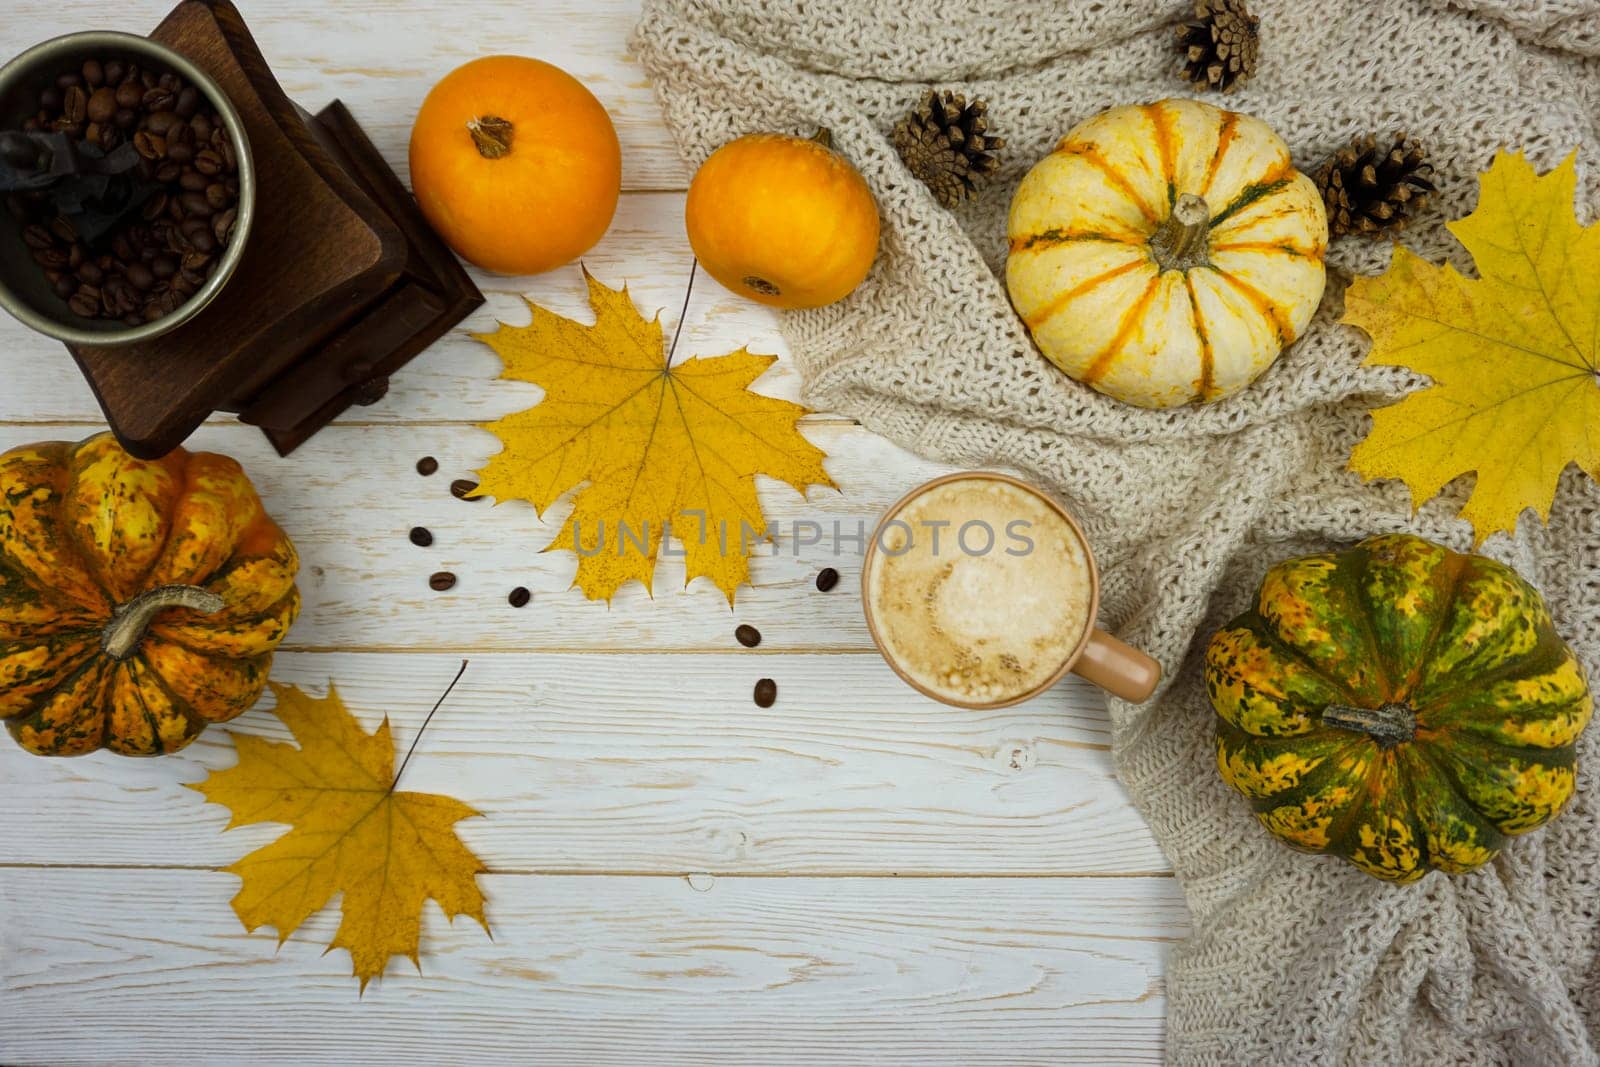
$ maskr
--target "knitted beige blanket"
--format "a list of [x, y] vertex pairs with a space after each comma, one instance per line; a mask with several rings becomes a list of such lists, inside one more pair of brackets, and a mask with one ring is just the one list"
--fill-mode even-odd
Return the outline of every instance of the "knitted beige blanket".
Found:
[[[654, 81], [668, 121], [691, 165], [737, 134], [766, 129], [805, 133], [822, 124], [870, 182], [884, 217], [880, 258], [867, 282], [844, 302], [782, 321], [812, 407], [847, 414], [915, 451], [962, 465], [1016, 467], [1059, 492], [1084, 520], [1106, 577], [1102, 623], [1160, 658], [1169, 680], [1152, 703], [1111, 707], [1116, 765], [1185, 886], [1195, 934], [1170, 958], [1168, 1056], [1177, 1063], [1594, 1063], [1600, 1040], [1600, 809], [1594, 782], [1600, 726], [1583, 738], [1579, 793], [1563, 815], [1469, 877], [1432, 874], [1409, 887], [1381, 883], [1332, 858], [1297, 854], [1266, 835], [1213, 768], [1213, 714], [1198, 679], [1199, 653], [1212, 630], [1244, 607], [1268, 562], [1399, 529], [1470, 549], [1459, 484], [1414, 515], [1401, 484], [1363, 484], [1344, 467], [1369, 410], [1420, 384], [1401, 371], [1358, 368], [1366, 337], [1337, 323], [1350, 276], [1384, 270], [1391, 246], [1357, 237], [1332, 242], [1327, 296], [1310, 330], [1251, 388], [1214, 405], [1154, 413], [1125, 406], [1066, 379], [1038, 355], [1009, 305], [1003, 282], [1006, 208], [1017, 181], [1075, 123], [1111, 105], [1192, 94], [1176, 76], [1175, 27], [1188, 13], [1187, 0], [648, 0], [632, 45]], [[1580, 144], [1580, 219], [1595, 217], [1600, 121], [1600, 3], [1595, 0], [1254, 0], [1263, 35], [1258, 75], [1238, 93], [1206, 99], [1262, 117], [1284, 137], [1305, 171], [1357, 134], [1405, 130], [1429, 147], [1443, 194], [1403, 239], [1423, 256], [1472, 265], [1441, 224], [1474, 206], [1477, 180], [1500, 145], [1521, 146], [1545, 170]], [[1562, 632], [1600, 679], [1600, 488], [1569, 467], [1547, 528], [1525, 513], [1518, 538], [1494, 537], [1485, 548], [1542, 588]], [[886, 136], [929, 84], [987, 98], [1006, 162], [978, 200], [949, 213], [904, 168]]]

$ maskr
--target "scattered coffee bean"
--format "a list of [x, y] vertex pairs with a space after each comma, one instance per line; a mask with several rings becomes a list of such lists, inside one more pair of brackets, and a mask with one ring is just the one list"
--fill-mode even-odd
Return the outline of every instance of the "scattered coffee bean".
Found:
[[829, 567], [819, 571], [814, 584], [818, 590], [824, 592], [832, 590], [838, 583], [839, 575], [836, 569]]
[[417, 461], [416, 465], [416, 469], [419, 475], [426, 476], [430, 476], [437, 472], [439, 465], [437, 459], [431, 456], [425, 456]]
[[743, 647], [752, 648], [760, 644], [762, 636], [756, 627], [746, 624], [740, 624], [735, 631], [735, 638]]
[[452, 589], [457, 583], [456, 575], [447, 571], [439, 571], [430, 576], [429, 581], [430, 588], [435, 591], [442, 592]]
[[[20, 122], [25, 132], [54, 132], [106, 154], [129, 142], [139, 158], [136, 170], [114, 177], [122, 184], [126, 206], [110, 230], [89, 245], [79, 239], [74, 214], [64, 217], [46, 192], [29, 192], [5, 196], [7, 210], [23, 227], [23, 238], [57, 294], [76, 315], [121, 320], [129, 324], [154, 321], [176, 310], [205, 284], [235, 228], [239, 195], [238, 160], [227, 131], [200, 91], [174, 73], [143, 70], [123, 59], [89, 59], [37, 93], [37, 111]], [[10, 165], [28, 172], [41, 163], [30, 141], [0, 144]], [[78, 281], [71, 286], [59, 276], [65, 271]]]
[[419, 547], [430, 547], [434, 542], [434, 538], [429, 530], [420, 526], [411, 528], [409, 538], [412, 544]]
[[476, 492], [479, 487], [479, 483], [468, 479], [457, 479], [450, 484], [450, 492], [457, 499], [474, 500], [480, 499], [469, 495]]
[[762, 678], [755, 683], [753, 694], [754, 703], [761, 708], [769, 708], [775, 703], [777, 688], [775, 681], [770, 678]]
[[531, 592], [525, 587], [520, 586], [513, 589], [508, 597], [508, 601], [511, 606], [519, 609], [524, 607], [531, 601]]

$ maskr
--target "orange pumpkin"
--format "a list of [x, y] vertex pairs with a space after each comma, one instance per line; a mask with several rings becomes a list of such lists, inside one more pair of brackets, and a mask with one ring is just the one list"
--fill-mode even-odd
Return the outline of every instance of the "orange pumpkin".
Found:
[[571, 261], [598, 242], [610, 224], [618, 202], [621, 180], [620, 147], [611, 119], [599, 101], [575, 78], [551, 64], [519, 56], [491, 56], [469, 62], [450, 73], [431, 90], [418, 113], [410, 143], [410, 169], [415, 197], [428, 222], [459, 255], [484, 269], [507, 274], [538, 274]]
[[831, 149], [825, 130], [813, 139], [768, 133], [746, 135], [721, 147], [704, 162], [692, 180], [685, 207], [689, 243], [702, 266], [723, 286], [766, 305], [789, 309], [819, 307], [841, 299], [862, 283], [875, 259], [879, 236], [878, 208], [864, 179], [850, 163]]

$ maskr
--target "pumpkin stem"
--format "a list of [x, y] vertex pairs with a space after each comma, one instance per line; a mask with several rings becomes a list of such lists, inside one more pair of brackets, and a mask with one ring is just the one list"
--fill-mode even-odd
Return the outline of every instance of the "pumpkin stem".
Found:
[[1416, 715], [1412, 708], [1402, 703], [1387, 703], [1376, 709], [1359, 708], [1340, 704], [1330, 704], [1322, 711], [1322, 725], [1366, 733], [1383, 748], [1414, 739], [1416, 729]]
[[169, 585], [150, 589], [117, 608], [102, 634], [101, 645], [105, 654], [118, 661], [128, 658], [141, 642], [147, 629], [157, 614], [170, 608], [182, 608], [210, 615], [226, 606], [223, 598], [203, 588], [187, 585]]
[[1162, 270], [1186, 270], [1207, 262], [1210, 210], [1207, 202], [1200, 196], [1186, 193], [1178, 196], [1168, 217], [1149, 238], [1149, 245], [1155, 258]]
[[505, 119], [494, 116], [482, 116], [468, 121], [467, 128], [479, 153], [485, 158], [492, 160], [502, 158], [511, 152], [513, 136], [513, 124]]
[[823, 147], [831, 150], [833, 146], [832, 138], [830, 129], [826, 127], [819, 127], [810, 139]]

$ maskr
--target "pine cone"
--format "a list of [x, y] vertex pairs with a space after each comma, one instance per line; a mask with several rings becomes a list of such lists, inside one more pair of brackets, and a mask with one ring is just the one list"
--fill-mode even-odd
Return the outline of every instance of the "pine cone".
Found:
[[1435, 191], [1432, 166], [1425, 161], [1425, 151], [1416, 142], [1407, 140], [1404, 133], [1396, 133], [1392, 145], [1380, 146], [1373, 134], [1357, 138], [1336, 153], [1322, 168], [1315, 179], [1326, 204], [1330, 233], [1334, 236], [1375, 233], [1403, 228]]
[[980, 98], [967, 103], [963, 95], [946, 91], [941, 94], [929, 89], [914, 111], [895, 125], [892, 135], [893, 144], [911, 172], [928, 186], [943, 206], [953, 209], [963, 198], [977, 195], [977, 177], [991, 173], [999, 167], [999, 158], [993, 151], [1004, 146], [1004, 140], [987, 133], [987, 103]]
[[1254, 76], [1257, 61], [1259, 19], [1249, 13], [1243, 0], [1195, 0], [1195, 20], [1178, 27], [1179, 47], [1185, 58], [1181, 74], [1189, 81], [1226, 91]]

